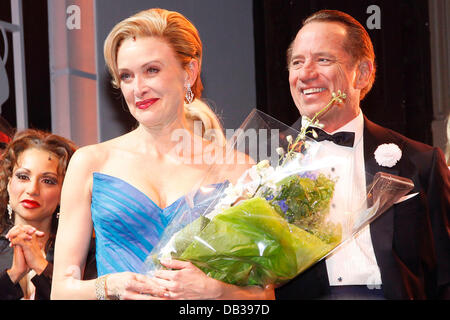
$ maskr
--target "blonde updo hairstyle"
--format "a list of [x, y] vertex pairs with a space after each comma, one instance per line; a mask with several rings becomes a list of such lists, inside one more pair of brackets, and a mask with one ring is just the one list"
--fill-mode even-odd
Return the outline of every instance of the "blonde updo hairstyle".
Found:
[[106, 64], [112, 77], [112, 85], [116, 88], [120, 88], [120, 79], [117, 64], [117, 54], [121, 44], [126, 39], [141, 37], [157, 37], [165, 40], [173, 49], [183, 68], [187, 69], [191, 60], [194, 59], [198, 62], [198, 73], [197, 78], [191, 88], [195, 98], [194, 102], [189, 104], [185, 102], [185, 114], [188, 119], [199, 120], [203, 123], [203, 133], [208, 130], [214, 130], [223, 131], [221, 124], [214, 112], [202, 101], [197, 101], [201, 96], [203, 89], [203, 85], [200, 77], [202, 62], [202, 43], [196, 28], [188, 19], [178, 12], [157, 8], [142, 11], [122, 21], [115, 26], [105, 40], [104, 49], [104, 53]]

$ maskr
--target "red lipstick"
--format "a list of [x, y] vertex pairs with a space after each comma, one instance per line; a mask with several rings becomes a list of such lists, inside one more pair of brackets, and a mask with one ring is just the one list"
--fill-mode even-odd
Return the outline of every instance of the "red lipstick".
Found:
[[136, 102], [136, 107], [139, 109], [144, 110], [148, 108], [152, 105], [158, 100], [160, 100], [157, 98], [150, 98], [152, 99], [147, 99], [142, 101]]
[[22, 200], [21, 203], [23, 207], [28, 209], [32, 209], [40, 207], [40, 203], [36, 201], [32, 200]]

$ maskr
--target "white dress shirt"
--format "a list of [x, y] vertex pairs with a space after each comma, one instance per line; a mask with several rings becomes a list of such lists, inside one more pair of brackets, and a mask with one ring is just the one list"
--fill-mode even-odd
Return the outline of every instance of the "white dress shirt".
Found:
[[[333, 157], [332, 166], [329, 173], [338, 178], [335, 188], [335, 194], [332, 201], [329, 218], [333, 221], [342, 223], [343, 230], [343, 237], [349, 237], [351, 233], [351, 223], [356, 217], [357, 213], [366, 208], [366, 189], [363, 140], [364, 121], [361, 110], [357, 117], [331, 134], [342, 131], [355, 132], [355, 140], [353, 148], [340, 146], [328, 141], [320, 142], [325, 148], [317, 153], [314, 158], [319, 159]], [[370, 224], [364, 228], [352, 239], [345, 242], [326, 258], [326, 263], [330, 286], [349, 285], [366, 285], [370, 288], [378, 288], [381, 283], [381, 277], [374, 252], [370, 234]]]

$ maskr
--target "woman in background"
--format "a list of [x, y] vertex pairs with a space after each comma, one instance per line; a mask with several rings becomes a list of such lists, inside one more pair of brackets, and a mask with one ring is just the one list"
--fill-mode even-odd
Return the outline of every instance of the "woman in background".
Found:
[[[58, 226], [58, 214], [62, 184], [68, 163], [76, 148], [72, 142], [60, 136], [36, 130], [26, 130], [16, 134], [4, 151], [0, 163], [0, 221], [0, 299], [6, 300], [29, 299], [49, 299], [52, 279], [54, 243]], [[85, 276], [95, 277], [95, 268], [94, 255], [91, 254], [90, 273]]]

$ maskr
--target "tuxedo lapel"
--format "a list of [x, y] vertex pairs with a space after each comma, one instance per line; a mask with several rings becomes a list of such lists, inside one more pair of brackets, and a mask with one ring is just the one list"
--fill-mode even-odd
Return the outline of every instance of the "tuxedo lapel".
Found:
[[364, 130], [363, 135], [364, 153], [366, 176], [366, 184], [372, 183], [374, 175], [378, 172], [384, 172], [389, 173], [395, 175], [399, 175], [399, 164], [391, 168], [387, 167], [381, 166], [377, 163], [374, 155], [375, 151], [379, 145], [393, 142], [388, 133], [388, 131], [383, 128], [378, 126], [371, 122], [364, 116]]
[[[398, 297], [404, 296], [403, 288], [399, 284], [400, 282], [396, 278], [400, 277], [400, 273], [397, 262], [394, 257], [396, 254], [393, 249], [394, 245], [394, 230], [396, 222], [396, 205], [395, 204], [370, 224], [370, 228], [371, 238], [378, 264], [380, 268], [385, 296]], [[416, 180], [417, 173], [415, 168], [407, 157], [402, 157], [396, 165], [391, 168], [378, 165], [375, 159], [374, 153], [377, 147], [382, 144], [394, 143], [403, 151], [406, 141], [395, 135], [389, 130], [377, 125], [364, 117], [364, 131], [363, 135], [364, 139], [364, 153], [366, 176], [366, 184], [369, 185], [373, 180], [374, 175], [378, 172], [385, 172], [391, 174]], [[418, 186], [415, 186], [413, 192], [418, 192]]]
[[[370, 224], [370, 231], [372, 243], [377, 261], [381, 271], [391, 268], [392, 260], [388, 258], [392, 255], [392, 251], [394, 231], [394, 209], [391, 207], [374, 221]], [[374, 124], [364, 117], [364, 130], [363, 135], [364, 153], [366, 176], [366, 185], [370, 185], [373, 181], [373, 178], [376, 173], [381, 171], [393, 174], [398, 174], [398, 170], [379, 166], [375, 159], [374, 154], [375, 151], [378, 146], [384, 143], [388, 143], [386, 140], [386, 135]], [[381, 274], [384, 292], [391, 291], [386, 287], [391, 283], [389, 279], [385, 279], [391, 274], [382, 272]]]

